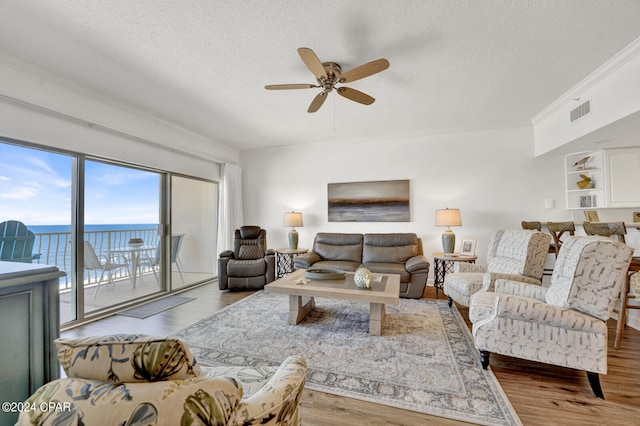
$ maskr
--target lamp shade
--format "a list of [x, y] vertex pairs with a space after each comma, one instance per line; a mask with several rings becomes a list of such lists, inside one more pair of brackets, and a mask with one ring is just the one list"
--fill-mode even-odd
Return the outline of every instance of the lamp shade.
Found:
[[302, 227], [303, 225], [302, 213], [300, 212], [288, 212], [284, 214], [283, 226], [288, 227]]
[[462, 226], [460, 213], [460, 209], [451, 209], [448, 208], [444, 209], [440, 209], [436, 210], [435, 221], [435, 226], [439, 227]]

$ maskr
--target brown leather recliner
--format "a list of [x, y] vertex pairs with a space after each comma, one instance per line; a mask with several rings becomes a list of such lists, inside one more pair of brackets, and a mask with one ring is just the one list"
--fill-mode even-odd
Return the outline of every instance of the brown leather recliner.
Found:
[[260, 290], [267, 284], [275, 280], [275, 251], [267, 248], [266, 231], [258, 226], [244, 226], [234, 231], [233, 250], [227, 250], [219, 254], [218, 265], [218, 275], [219, 286], [221, 290], [227, 289]]

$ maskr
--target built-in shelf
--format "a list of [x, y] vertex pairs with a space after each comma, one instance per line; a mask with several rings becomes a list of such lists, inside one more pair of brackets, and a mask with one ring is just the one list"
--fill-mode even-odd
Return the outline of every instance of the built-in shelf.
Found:
[[[566, 203], [568, 209], [626, 208], [631, 207], [640, 207], [640, 147], [629, 147], [572, 153], [565, 156], [565, 173]], [[578, 182], [583, 181], [585, 177], [592, 180], [589, 188], [582, 189], [578, 186]]]

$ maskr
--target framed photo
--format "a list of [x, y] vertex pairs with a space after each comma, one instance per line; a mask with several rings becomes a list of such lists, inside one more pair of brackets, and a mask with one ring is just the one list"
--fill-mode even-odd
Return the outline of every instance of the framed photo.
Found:
[[640, 222], [640, 212], [633, 212], [633, 221], [636, 222]]
[[460, 250], [460, 254], [467, 255], [474, 255], [475, 253], [476, 240], [474, 239], [463, 239], [461, 243]]
[[328, 183], [328, 222], [410, 222], [410, 180], [388, 180], [386, 181], [378, 181], [335, 183]]
[[580, 202], [580, 207], [583, 208], [587, 208], [594, 207], [595, 200], [595, 196], [591, 195], [582, 195], [579, 200]]
[[600, 221], [599, 218], [597, 211], [589, 210], [591, 211], [584, 211], [585, 218], [587, 222], [598, 222]]

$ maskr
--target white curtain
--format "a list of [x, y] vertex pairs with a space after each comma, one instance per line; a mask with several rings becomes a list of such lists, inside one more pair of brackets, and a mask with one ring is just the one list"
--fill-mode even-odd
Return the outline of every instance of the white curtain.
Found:
[[232, 248], [232, 244], [234, 231], [243, 225], [242, 195], [241, 184], [241, 180], [242, 168], [232, 164], [224, 164], [222, 167], [222, 186], [220, 201], [220, 207], [218, 241], [218, 253]]

